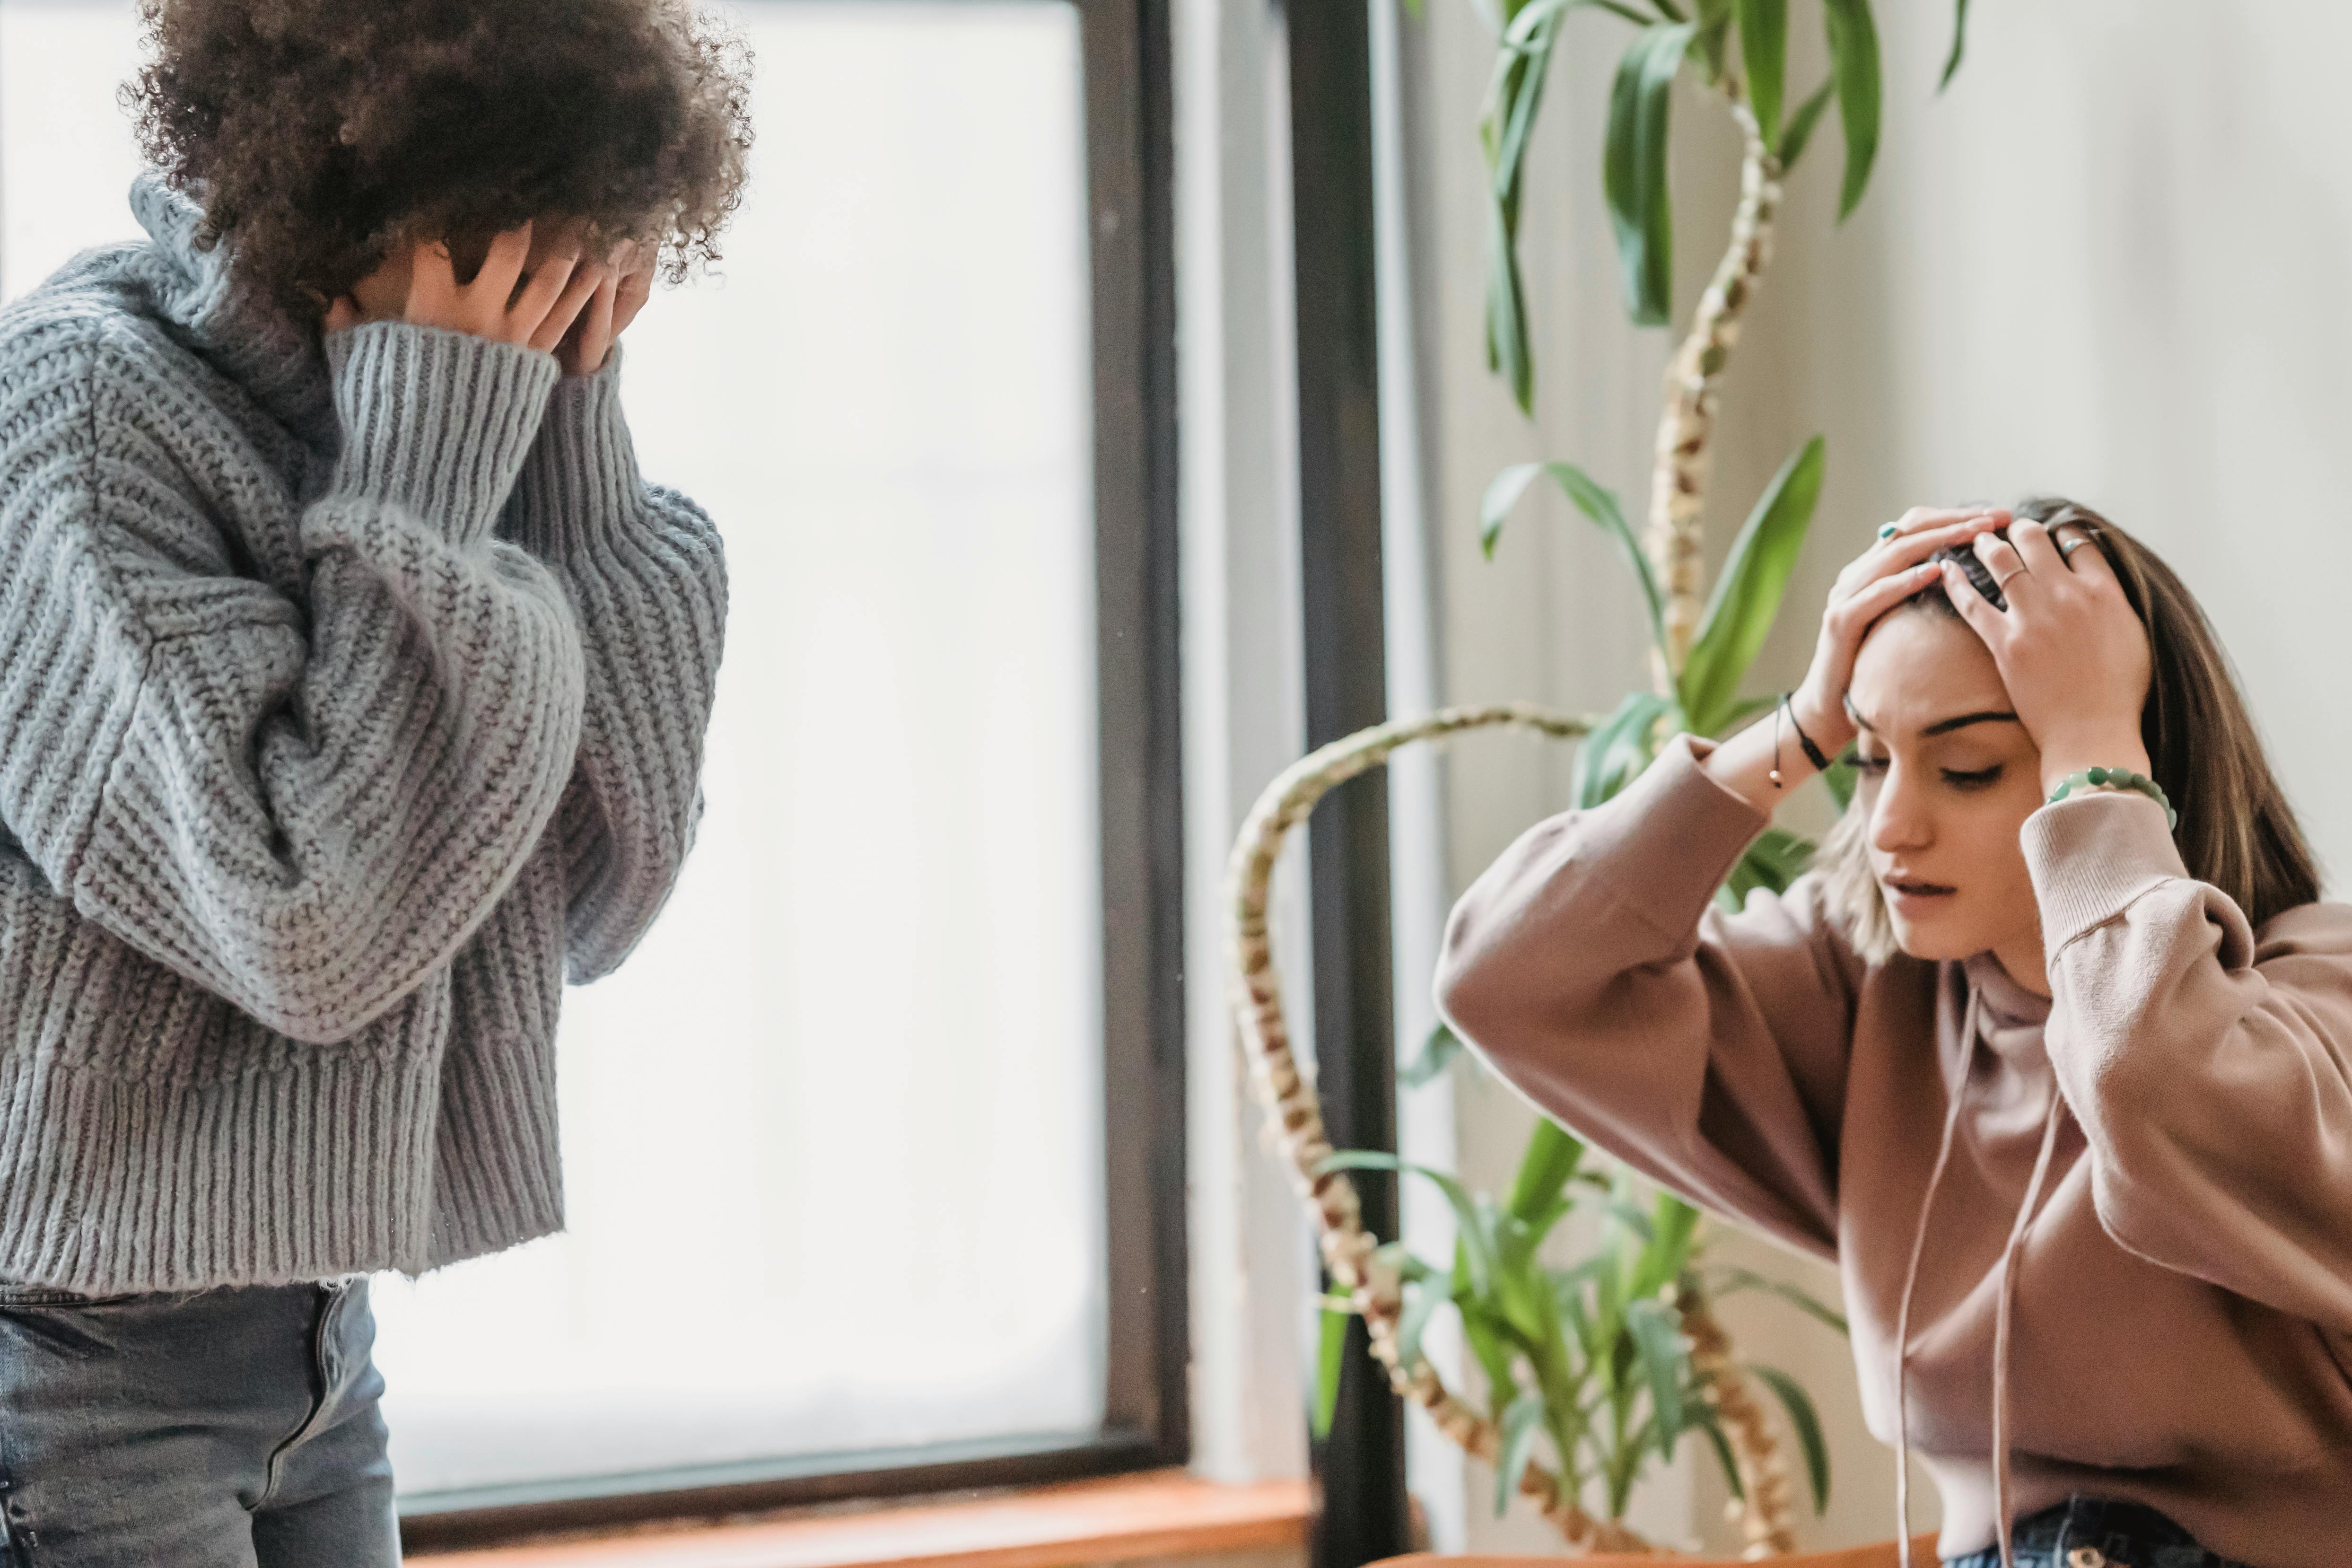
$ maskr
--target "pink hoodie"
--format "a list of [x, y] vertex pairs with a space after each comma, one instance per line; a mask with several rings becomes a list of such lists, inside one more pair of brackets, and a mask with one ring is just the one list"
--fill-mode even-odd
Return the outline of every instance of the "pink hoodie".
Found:
[[[2032, 996], [1986, 954], [1963, 963], [1859, 959], [1809, 876], [1726, 917], [1710, 895], [1766, 819], [1697, 766], [1710, 743], [1684, 738], [1616, 801], [1539, 824], [1477, 879], [1453, 913], [1437, 984], [1441, 1011], [1498, 1071], [1548, 1112], [1674, 1191], [1841, 1268], [1869, 1429], [1918, 1451], [1943, 1491], [1946, 1557], [1993, 1545], [2000, 1491], [2014, 1520], [2079, 1493], [2141, 1502], [2171, 1516], [2212, 1551], [2269, 1568], [2338, 1568], [2352, 1561], [2352, 906], [2315, 902], [2252, 929], [2233, 901], [2189, 877], [2153, 801], [2101, 792], [2037, 810], [2021, 840], [2041, 906], [2053, 999]], [[1907, 1354], [1895, 1349], [1907, 1297]]]

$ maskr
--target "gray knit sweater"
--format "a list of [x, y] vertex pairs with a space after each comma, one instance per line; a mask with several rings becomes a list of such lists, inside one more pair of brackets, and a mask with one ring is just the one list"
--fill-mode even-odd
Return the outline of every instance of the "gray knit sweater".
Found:
[[149, 240], [87, 252], [0, 316], [0, 1279], [95, 1292], [290, 1281], [384, 1268], [415, 1273], [561, 1227], [553, 1040], [562, 986], [612, 971], [656, 916], [692, 841], [728, 592], [720, 539], [700, 510], [639, 479], [610, 367], [567, 381], [550, 354], [394, 322], [317, 338], [246, 289], [224, 251], [192, 247], [195, 206], [147, 175], [131, 193]]

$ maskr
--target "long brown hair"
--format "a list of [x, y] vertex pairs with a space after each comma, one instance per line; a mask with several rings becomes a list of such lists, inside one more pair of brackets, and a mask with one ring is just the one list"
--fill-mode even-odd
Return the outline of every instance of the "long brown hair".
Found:
[[[2140, 728], [2154, 777], [2179, 813], [2174, 837], [2189, 874], [2228, 894], [2255, 926], [2320, 896], [2316, 862], [2271, 766], [2219, 639], [2202, 610], [2173, 571], [2147, 547], [2097, 512], [2061, 498], [2039, 496], [2012, 508], [2012, 517], [2079, 531], [2102, 552], [2150, 637], [2152, 676]], [[1826, 840], [1819, 861], [1830, 903], [1849, 923], [1856, 950], [1874, 963], [1896, 952], [1895, 933], [1868, 858], [1866, 811], [1850, 808]], [[2006, 606], [1992, 579], [1971, 550], [1943, 551], [1996, 605]], [[1939, 583], [1906, 601], [1894, 614], [1915, 607], [1958, 618], [1958, 612]]]

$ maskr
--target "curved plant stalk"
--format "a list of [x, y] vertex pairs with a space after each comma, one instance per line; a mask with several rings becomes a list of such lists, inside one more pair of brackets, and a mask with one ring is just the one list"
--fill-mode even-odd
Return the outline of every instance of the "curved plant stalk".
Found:
[[1704, 509], [1712, 453], [1717, 384], [1738, 340], [1745, 310], [1771, 258], [1773, 229], [1782, 195], [1782, 164], [1767, 142], [1737, 78], [1726, 75], [1719, 85], [1744, 139], [1740, 197], [1732, 223], [1729, 244], [1697, 308], [1692, 326], [1670, 362], [1664, 377], [1664, 403], [1658, 429], [1650, 510], [1643, 542], [1664, 601], [1665, 650], [1653, 673], [1660, 694], [1668, 696], [1700, 626], [1705, 609]]
[[1738, 1509], [1749, 1558], [1796, 1552], [1796, 1506], [1784, 1457], [1762, 1405], [1734, 1357], [1729, 1338], [1705, 1297], [1686, 1283], [1676, 1290], [1675, 1301], [1685, 1335], [1690, 1340], [1692, 1364], [1702, 1379], [1702, 1397], [1713, 1409], [1736, 1461], [1744, 1498]]
[[[1388, 1370], [1391, 1388], [1423, 1407], [1449, 1439], [1492, 1465], [1504, 1447], [1499, 1428], [1450, 1392], [1423, 1355], [1405, 1360], [1398, 1336], [1404, 1306], [1402, 1276], [1376, 1257], [1380, 1243], [1363, 1226], [1358, 1190], [1346, 1172], [1327, 1168], [1333, 1156], [1316, 1089], [1295, 1058], [1272, 949], [1268, 909], [1273, 872], [1286, 837], [1332, 788], [1379, 766], [1403, 746], [1484, 728], [1513, 725], [1562, 740], [1586, 737], [1597, 722], [1520, 703], [1454, 709], [1366, 730], [1320, 748], [1276, 776], [1254, 805], [1236, 838], [1227, 872], [1228, 985], [1252, 1079], [1294, 1184], [1313, 1215], [1319, 1253], [1337, 1289], [1365, 1321], [1372, 1353]], [[1793, 1508], [1777, 1444], [1704, 1299], [1687, 1279], [1675, 1293], [1675, 1305], [1743, 1480], [1749, 1539], [1775, 1550], [1793, 1550]], [[1648, 1553], [1657, 1549], [1619, 1523], [1591, 1515], [1553, 1471], [1531, 1462], [1517, 1483], [1575, 1551]]]

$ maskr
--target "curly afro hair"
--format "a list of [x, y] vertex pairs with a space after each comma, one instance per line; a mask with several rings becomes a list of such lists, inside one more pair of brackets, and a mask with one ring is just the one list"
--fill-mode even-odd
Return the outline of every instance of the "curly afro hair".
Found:
[[149, 60], [122, 91], [148, 159], [205, 211], [199, 244], [232, 243], [239, 270], [291, 312], [313, 318], [400, 245], [446, 238], [460, 259], [525, 219], [576, 220], [597, 240], [634, 239], [658, 246], [663, 273], [674, 283], [718, 257], [717, 237], [739, 203], [751, 144], [748, 46], [692, 0], [141, 0]]

